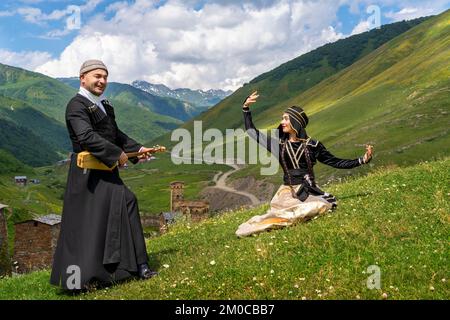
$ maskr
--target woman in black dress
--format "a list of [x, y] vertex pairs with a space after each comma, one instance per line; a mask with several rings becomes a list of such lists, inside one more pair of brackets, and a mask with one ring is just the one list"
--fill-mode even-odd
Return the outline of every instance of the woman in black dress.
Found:
[[322, 143], [309, 137], [305, 130], [309, 120], [303, 109], [296, 106], [289, 107], [283, 114], [281, 122], [278, 128], [279, 139], [272, 138], [270, 139], [258, 131], [253, 124], [249, 106], [254, 103], [259, 96], [256, 91], [244, 100], [243, 111], [245, 127], [248, 134], [275, 155], [281, 164], [284, 173], [283, 182], [271, 201], [269, 211], [264, 215], [256, 216], [239, 226], [236, 234], [242, 237], [271, 228], [291, 225], [297, 221], [308, 220], [317, 215], [333, 209], [338, 205], [334, 196], [321, 190], [316, 183], [313, 168], [317, 161], [336, 168], [349, 169], [369, 163], [372, 157], [373, 147], [366, 144], [366, 153], [361, 157], [354, 159], [341, 159], [336, 157], [328, 151]]

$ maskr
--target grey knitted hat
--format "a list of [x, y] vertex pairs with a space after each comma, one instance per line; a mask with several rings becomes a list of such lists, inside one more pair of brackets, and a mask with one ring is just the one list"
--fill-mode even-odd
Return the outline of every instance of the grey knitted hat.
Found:
[[105, 64], [101, 61], [92, 59], [93, 60], [88, 60], [83, 63], [80, 68], [80, 76], [90, 71], [97, 69], [102, 69], [106, 71], [108, 74], [108, 70]]

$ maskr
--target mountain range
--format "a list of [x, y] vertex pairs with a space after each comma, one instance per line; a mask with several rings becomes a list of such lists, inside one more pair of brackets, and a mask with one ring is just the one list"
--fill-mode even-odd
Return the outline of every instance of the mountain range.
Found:
[[219, 90], [211, 89], [206, 91], [202, 90], [194, 90], [187, 88], [170, 89], [170, 88], [162, 84], [154, 84], [141, 80], [137, 80], [132, 82], [133, 86], [149, 93], [162, 97], [168, 97], [177, 99], [183, 101], [185, 101], [200, 109], [205, 110], [219, 102], [231, 94], [233, 94], [231, 90], [223, 91], [225, 90]]

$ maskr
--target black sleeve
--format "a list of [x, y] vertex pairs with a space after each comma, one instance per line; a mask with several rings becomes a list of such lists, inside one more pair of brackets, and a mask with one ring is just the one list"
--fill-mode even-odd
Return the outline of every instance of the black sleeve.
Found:
[[[137, 142], [131, 138], [129, 137], [119, 129], [117, 129], [117, 142], [119, 146], [121, 146], [122, 150], [127, 153], [130, 152], [136, 152], [140, 150], [140, 149], [143, 145]], [[129, 158], [129, 160], [133, 163], [135, 164], [140, 160], [136, 157], [132, 157], [134, 158]]]
[[118, 160], [122, 152], [121, 148], [105, 139], [94, 131], [89, 116], [88, 111], [82, 103], [76, 101], [72, 101], [67, 105], [66, 115], [66, 119], [76, 137], [77, 141], [82, 147], [84, 149], [92, 153], [92, 154], [106, 165], [110, 167], [114, 165]]
[[363, 164], [362, 157], [355, 159], [352, 160], [348, 159], [341, 159], [336, 157], [327, 150], [324, 145], [320, 142], [319, 141], [316, 151], [316, 157], [318, 161], [327, 165], [331, 166], [335, 168], [346, 169], [357, 167]]
[[278, 145], [278, 140], [274, 138], [269, 138], [263, 134], [254, 126], [249, 108], [243, 108], [244, 121], [245, 129], [248, 135], [255, 140], [262, 146], [272, 153], [278, 158], [278, 150], [275, 150]]

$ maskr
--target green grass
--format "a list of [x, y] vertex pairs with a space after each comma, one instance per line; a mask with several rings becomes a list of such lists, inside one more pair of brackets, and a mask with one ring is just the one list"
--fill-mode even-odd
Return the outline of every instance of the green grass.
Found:
[[[333, 184], [326, 189], [337, 196], [340, 205], [336, 211], [308, 222], [238, 240], [234, 233], [239, 225], [254, 215], [265, 213], [267, 205], [251, 210], [239, 210], [218, 216], [197, 224], [181, 221], [162, 236], [147, 240], [151, 266], [160, 272], [159, 276], [148, 281], [131, 281], [108, 288], [75, 296], [67, 295], [49, 284], [49, 271], [45, 270], [26, 275], [0, 280], [0, 299], [303, 299], [382, 299], [382, 294], [387, 293], [389, 299], [450, 299], [448, 238], [450, 221], [449, 188], [450, 159], [440, 161], [424, 163], [408, 168], [381, 168], [365, 177], [356, 179], [352, 178], [341, 184]], [[368, 289], [366, 285], [368, 276], [367, 268], [372, 265], [378, 265], [381, 271], [381, 289]]]

